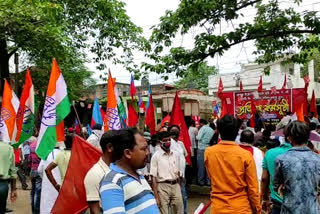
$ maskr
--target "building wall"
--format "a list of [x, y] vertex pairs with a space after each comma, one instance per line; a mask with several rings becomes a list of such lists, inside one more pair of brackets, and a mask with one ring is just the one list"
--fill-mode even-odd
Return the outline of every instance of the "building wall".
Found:
[[[96, 86], [95, 93], [97, 98], [99, 99], [106, 98], [107, 96], [107, 83], [103, 84], [100, 84]], [[120, 83], [116, 83], [117, 88], [119, 92], [120, 96], [124, 97], [126, 96], [130, 96], [130, 84]]]
[[[244, 90], [252, 91], [253, 90], [257, 90], [260, 78], [262, 75], [263, 87], [264, 90], [269, 90], [270, 88], [275, 86], [277, 89], [281, 89], [285, 78], [285, 74], [287, 74], [287, 88], [304, 88], [304, 80], [300, 76], [300, 65], [296, 64], [282, 65], [280, 61], [274, 63], [270, 65], [270, 75], [268, 76], [264, 75], [264, 69], [265, 65], [259, 65], [255, 63], [242, 66], [242, 71], [238, 73], [230, 73], [226, 74], [214, 75], [209, 76], [208, 81], [209, 95], [213, 95], [215, 96], [218, 90], [219, 80], [221, 76], [225, 92], [239, 91], [240, 89], [237, 84], [236, 77], [238, 76], [242, 82]], [[312, 95], [313, 88], [316, 92], [320, 90], [320, 84], [314, 81], [314, 65], [312, 60], [308, 64], [308, 68], [310, 80], [308, 91], [308, 98], [310, 99]], [[320, 93], [316, 93], [316, 98], [320, 98]]]

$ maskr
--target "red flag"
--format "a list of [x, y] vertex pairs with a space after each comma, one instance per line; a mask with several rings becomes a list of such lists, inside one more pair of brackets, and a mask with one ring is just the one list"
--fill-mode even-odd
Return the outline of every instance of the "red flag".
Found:
[[131, 79], [130, 90], [130, 94], [133, 101], [133, 97], [136, 93], [136, 89], [134, 83], [134, 78], [132, 74], [131, 75]]
[[84, 179], [87, 173], [92, 166], [97, 163], [102, 154], [102, 153], [83, 139], [76, 135], [73, 140], [73, 144], [69, 163], [65, 178], [57, 199], [52, 209], [51, 213], [55, 214], [66, 213], [79, 213], [87, 209], [88, 205], [86, 199], [86, 193], [84, 185]]
[[282, 90], [285, 90], [287, 87], [287, 76], [285, 73], [285, 77], [284, 82], [282, 88]]
[[318, 118], [316, 117], [318, 117], [316, 103], [315, 93], [313, 89], [312, 96], [310, 103], [310, 112], [314, 112], [314, 117]]
[[152, 94], [150, 94], [149, 97], [149, 105], [147, 109], [146, 114], [145, 122], [146, 126], [148, 126], [150, 130], [150, 135], [152, 136], [155, 132], [155, 116], [154, 114], [155, 110], [152, 97]]
[[177, 91], [176, 93], [173, 106], [172, 108], [170, 122], [169, 124], [172, 125], [178, 125], [180, 128], [180, 133], [179, 140], [183, 142], [188, 154], [186, 158], [187, 163], [192, 166], [190, 156], [191, 158], [191, 143], [188, 131], [188, 129], [185, 122], [183, 113], [181, 108], [181, 104], [178, 95]]
[[217, 91], [218, 96], [220, 96], [224, 89], [221, 77], [220, 77], [218, 89], [218, 93]]
[[300, 106], [300, 108], [297, 108], [296, 113], [298, 122], [299, 121], [304, 122], [304, 113], [303, 112], [304, 108], [304, 104], [302, 103]]
[[257, 111], [256, 107], [252, 99], [251, 101], [251, 113], [252, 115], [250, 119], [250, 127], [254, 128], [255, 126], [255, 115]]
[[305, 90], [307, 91], [309, 84], [310, 80], [309, 75], [308, 73], [303, 79], [304, 79], [305, 85]]
[[260, 79], [258, 87], [258, 92], [262, 92], [263, 90], [262, 76], [260, 76]]
[[243, 85], [241, 79], [240, 82], [240, 92], [243, 92]]
[[132, 105], [132, 104], [129, 103], [128, 106], [128, 126], [131, 127], [136, 127], [136, 126], [138, 122], [138, 118], [139, 120], [137, 113]]
[[226, 115], [228, 114], [228, 110], [227, 103], [225, 98], [224, 98], [221, 100], [222, 102], [220, 118], [222, 118]]

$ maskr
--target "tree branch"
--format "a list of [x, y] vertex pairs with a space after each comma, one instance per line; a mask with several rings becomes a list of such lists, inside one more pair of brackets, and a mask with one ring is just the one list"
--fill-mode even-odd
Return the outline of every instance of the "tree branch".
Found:
[[201, 62], [202, 61], [209, 56], [214, 56], [216, 53], [225, 49], [229, 49], [231, 47], [240, 43], [248, 41], [265, 37], [277, 37], [290, 34], [295, 34], [308, 33], [312, 34], [317, 32], [314, 30], [309, 30], [305, 29], [303, 30], [296, 30], [280, 32], [275, 32], [277, 33], [272, 32], [265, 34], [250, 36], [248, 36], [242, 39], [229, 44], [225, 45], [207, 53], [202, 54], [200, 58], [201, 58]]

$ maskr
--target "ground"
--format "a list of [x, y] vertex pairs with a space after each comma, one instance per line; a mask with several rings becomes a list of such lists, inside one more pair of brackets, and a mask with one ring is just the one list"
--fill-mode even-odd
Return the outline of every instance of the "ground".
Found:
[[[17, 185], [18, 189], [17, 194], [18, 192], [18, 198], [16, 202], [14, 203], [9, 202], [8, 207], [10, 209], [15, 210], [10, 214], [32, 214], [30, 204], [30, 189], [31, 185], [29, 182], [29, 186], [28, 190], [22, 190], [22, 189], [20, 184], [18, 180]], [[189, 196], [188, 201], [188, 212], [189, 214], [193, 214], [195, 210], [199, 205], [200, 203], [204, 203], [205, 204], [209, 201], [209, 197], [208, 193], [209, 189], [205, 187], [199, 188], [201, 187], [196, 186], [192, 186], [191, 188], [192, 194]], [[208, 211], [205, 213], [207, 214], [210, 212]]]

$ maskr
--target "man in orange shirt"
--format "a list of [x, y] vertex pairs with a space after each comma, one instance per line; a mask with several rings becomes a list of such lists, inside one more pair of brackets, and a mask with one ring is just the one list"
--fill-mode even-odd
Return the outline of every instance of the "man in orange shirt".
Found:
[[243, 149], [234, 142], [238, 134], [238, 121], [233, 116], [227, 115], [217, 121], [217, 128], [220, 134], [221, 142], [213, 146], [206, 149], [204, 157], [205, 159], [205, 164], [211, 183], [211, 214], [228, 214], [232, 213], [243, 214], [252, 214], [261, 213], [261, 208], [259, 194], [259, 189], [256, 168], [254, 160], [249, 151]]

